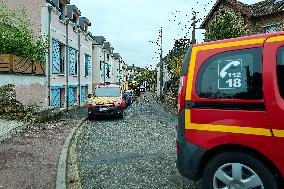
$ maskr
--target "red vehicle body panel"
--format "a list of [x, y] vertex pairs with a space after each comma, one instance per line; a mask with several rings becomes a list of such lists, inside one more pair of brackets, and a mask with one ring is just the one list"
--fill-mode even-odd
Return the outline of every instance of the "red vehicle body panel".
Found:
[[[241, 103], [265, 103], [266, 110], [260, 111], [232, 110], [206, 109], [192, 108], [190, 111], [190, 119], [187, 120], [186, 118], [185, 124], [205, 124], [232, 126], [256, 128], [257, 130], [259, 128], [269, 130], [271, 136], [237, 133], [223, 132], [189, 129], [185, 128], [185, 140], [203, 148], [209, 150], [222, 145], [233, 145], [235, 144], [245, 146], [255, 150], [259, 152], [269, 159], [278, 168], [284, 178], [284, 166], [283, 162], [284, 158], [284, 102], [279, 93], [276, 72], [276, 55], [279, 48], [280, 47], [284, 46], [284, 37], [282, 41], [271, 42], [264, 40], [264, 43], [258, 43], [239, 46], [232, 46], [221, 48], [214, 48], [206, 50], [197, 50], [194, 71], [192, 81], [192, 87], [190, 99], [185, 99], [187, 100], [201, 102], [218, 102]], [[209, 58], [222, 52], [250, 48], [254, 47], [259, 47], [263, 49], [263, 86], [264, 100], [258, 100], [226, 99], [216, 99], [200, 98], [196, 93], [196, 85], [197, 75], [202, 64]], [[284, 32], [278, 32], [278, 33], [244, 37], [240, 38], [212, 42], [194, 46], [193, 48], [226, 43], [236, 42], [246, 40], [265, 38], [267, 39], [273, 36], [279, 36], [284, 35]], [[280, 136], [275, 136], [276, 130], [282, 135]], [[187, 75], [192, 75], [190, 68]]]

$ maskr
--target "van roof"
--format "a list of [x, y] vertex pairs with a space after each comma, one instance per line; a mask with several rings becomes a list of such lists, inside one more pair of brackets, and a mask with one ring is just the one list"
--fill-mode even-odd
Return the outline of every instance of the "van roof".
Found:
[[114, 88], [115, 87], [120, 88], [120, 85], [112, 84], [100, 84], [95, 87], [97, 88]]
[[217, 44], [222, 43], [233, 42], [247, 40], [255, 39], [266, 38], [266, 39], [270, 37], [284, 35], [284, 31], [282, 31], [280, 32], [269, 33], [263, 34], [259, 34], [255, 35], [247, 36], [240, 37], [227, 39], [214, 41], [206, 42], [198, 44], [193, 45], [193, 47], [195, 47], [209, 45]]

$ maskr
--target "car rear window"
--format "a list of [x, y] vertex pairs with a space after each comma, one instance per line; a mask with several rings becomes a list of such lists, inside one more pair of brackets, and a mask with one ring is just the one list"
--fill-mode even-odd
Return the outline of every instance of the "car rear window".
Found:
[[96, 88], [94, 92], [94, 95], [97, 97], [116, 97], [120, 96], [120, 88], [116, 87], [103, 87], [101, 88]]
[[263, 99], [262, 86], [262, 48], [250, 48], [252, 49], [247, 49], [225, 52], [216, 55], [206, 60], [202, 65], [200, 69], [197, 77], [196, 90], [197, 95], [203, 98], [210, 98], [233, 99]]

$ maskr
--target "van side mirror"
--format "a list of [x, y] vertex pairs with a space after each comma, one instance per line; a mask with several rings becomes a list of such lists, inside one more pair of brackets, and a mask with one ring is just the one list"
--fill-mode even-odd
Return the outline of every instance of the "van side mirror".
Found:
[[86, 97], [91, 98], [93, 97], [93, 94], [87, 94], [89, 95]]

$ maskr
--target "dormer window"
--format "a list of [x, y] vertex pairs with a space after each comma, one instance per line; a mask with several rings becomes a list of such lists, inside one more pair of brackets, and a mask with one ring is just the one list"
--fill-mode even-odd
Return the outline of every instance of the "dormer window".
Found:
[[73, 29], [76, 33], [77, 29], [77, 16], [73, 14], [73, 20], [72, 21], [74, 25], [73, 24]]
[[86, 32], [87, 34], [88, 30], [88, 25], [86, 24], [84, 24], [84, 32]]
[[59, 8], [61, 15], [60, 13], [59, 19], [63, 21], [64, 21], [65, 13], [65, 5], [64, 5], [61, 3], [59, 3]]

